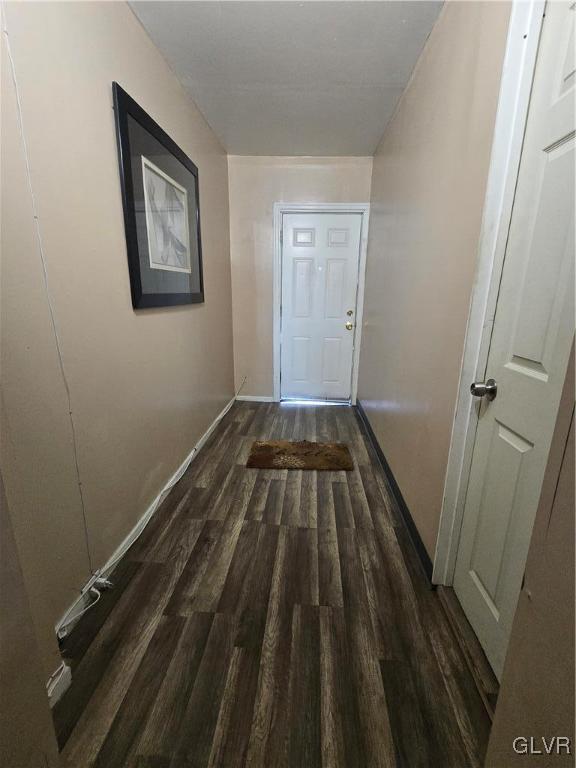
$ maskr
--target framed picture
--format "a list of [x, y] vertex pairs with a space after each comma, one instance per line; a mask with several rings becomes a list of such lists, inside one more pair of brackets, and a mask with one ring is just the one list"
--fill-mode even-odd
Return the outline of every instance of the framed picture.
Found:
[[132, 301], [134, 309], [204, 302], [199, 202], [198, 169], [190, 159], [160, 127], [115, 81], [113, 92], [123, 205]]

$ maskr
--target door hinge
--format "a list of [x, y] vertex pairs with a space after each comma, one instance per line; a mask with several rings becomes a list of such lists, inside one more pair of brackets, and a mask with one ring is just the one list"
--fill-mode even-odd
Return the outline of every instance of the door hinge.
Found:
[[280, 244], [283, 244], [283, 231], [281, 228], [280, 233]]

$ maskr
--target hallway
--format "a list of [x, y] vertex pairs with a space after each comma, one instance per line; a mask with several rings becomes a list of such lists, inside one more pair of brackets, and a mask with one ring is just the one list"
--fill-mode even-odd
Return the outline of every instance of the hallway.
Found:
[[[56, 726], [66, 765], [114, 768], [188, 766], [287, 768], [396, 766], [454, 768], [482, 765], [490, 722], [436, 594], [430, 588], [390, 496], [378, 461], [352, 407], [236, 403], [112, 576], [115, 586], [65, 640], [63, 654], [73, 666], [73, 685], [54, 709]], [[248, 469], [244, 466], [253, 440], [275, 438], [347, 442], [355, 461], [354, 472], [328, 473]]]

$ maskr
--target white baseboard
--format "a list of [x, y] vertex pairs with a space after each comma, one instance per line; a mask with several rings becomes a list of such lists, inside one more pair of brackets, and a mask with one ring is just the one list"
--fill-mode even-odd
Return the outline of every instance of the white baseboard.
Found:
[[47, 690], [49, 705], [52, 708], [60, 699], [68, 689], [70, 687], [72, 680], [72, 670], [64, 661], [59, 668], [58, 668], [47, 683]]
[[97, 570], [82, 589], [80, 595], [67, 610], [55, 626], [56, 633], [58, 633], [64, 625], [72, 627], [75, 621], [79, 619], [82, 613], [87, 607], [89, 602], [93, 599], [90, 594], [90, 590], [94, 585], [97, 579], [105, 577], [109, 574], [140, 535], [160, 505], [172, 488], [184, 474], [197, 454], [205, 444], [221, 420], [235, 403], [235, 396], [228, 403], [211, 424], [176, 471], [167, 482], [160, 492], [152, 502], [133, 528], [102, 567]]
[[235, 399], [239, 401], [254, 402], [261, 402], [266, 403], [275, 402], [274, 397], [272, 396], [247, 395], [246, 395], [238, 395]]

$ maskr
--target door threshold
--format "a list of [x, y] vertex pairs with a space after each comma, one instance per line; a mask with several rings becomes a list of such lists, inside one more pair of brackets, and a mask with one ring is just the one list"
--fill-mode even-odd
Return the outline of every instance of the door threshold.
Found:
[[351, 406], [351, 400], [327, 400], [308, 398], [295, 398], [287, 397], [285, 398], [281, 398], [280, 403], [290, 405], [307, 405], [322, 406], [326, 405], [331, 406]]

